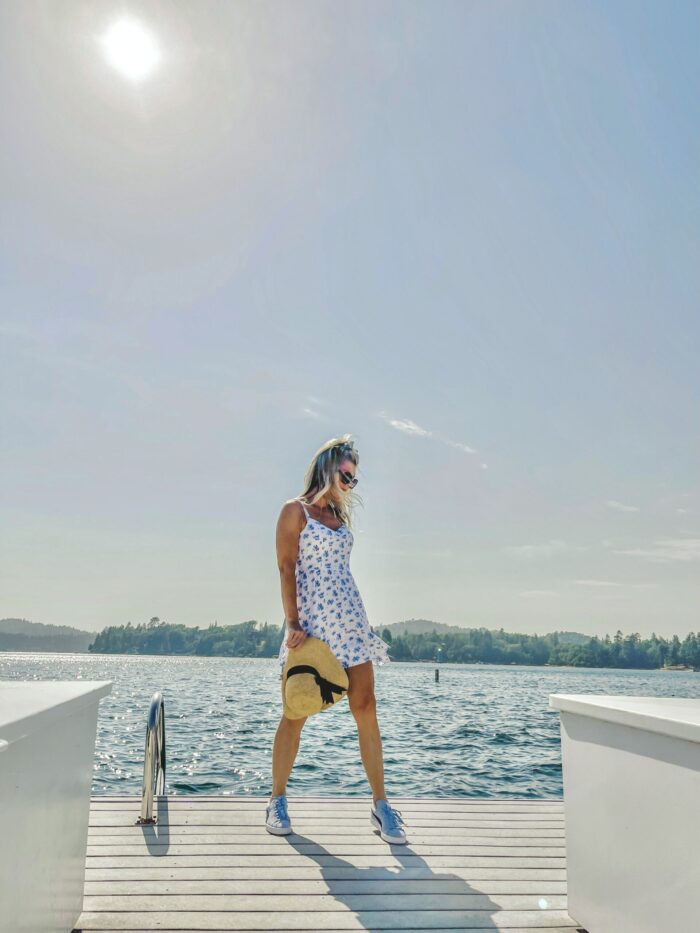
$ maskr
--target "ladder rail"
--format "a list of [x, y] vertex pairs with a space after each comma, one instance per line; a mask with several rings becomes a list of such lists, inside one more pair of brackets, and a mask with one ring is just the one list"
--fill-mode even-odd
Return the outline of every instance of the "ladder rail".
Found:
[[166, 757], [165, 720], [165, 706], [163, 697], [161, 692], [154, 692], [148, 714], [145, 745], [141, 809], [140, 817], [137, 821], [137, 825], [156, 823], [156, 818], [153, 814], [153, 808], [154, 796], [165, 795]]

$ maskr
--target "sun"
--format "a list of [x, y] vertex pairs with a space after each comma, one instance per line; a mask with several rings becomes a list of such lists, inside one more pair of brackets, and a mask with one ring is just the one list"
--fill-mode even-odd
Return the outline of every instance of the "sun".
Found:
[[126, 78], [134, 82], [140, 81], [151, 75], [160, 61], [160, 52], [154, 37], [139, 21], [132, 19], [121, 19], [114, 23], [101, 38], [102, 47], [107, 61]]

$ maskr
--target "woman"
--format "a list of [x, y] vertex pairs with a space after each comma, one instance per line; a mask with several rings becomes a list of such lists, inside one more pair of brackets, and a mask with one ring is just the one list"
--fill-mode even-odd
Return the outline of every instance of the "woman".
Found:
[[[317, 451], [306, 473], [304, 493], [283, 505], [277, 524], [276, 540], [285, 620], [285, 634], [279, 653], [280, 677], [287, 658], [288, 649], [300, 646], [309, 635], [325, 641], [346, 670], [349, 679], [348, 702], [357, 725], [361, 757], [373, 795], [370, 820], [386, 842], [406, 843], [401, 814], [389, 805], [385, 793], [381, 738], [376, 716], [373, 659], [381, 663], [389, 660], [386, 643], [372, 631], [358, 590], [349, 568], [349, 558], [353, 543], [349, 506], [352, 499], [359, 498], [351, 492], [358, 482], [356, 474], [359, 458], [349, 434], [329, 441]], [[272, 762], [273, 788], [266, 814], [266, 829], [277, 836], [292, 832], [285, 793], [286, 785], [298, 751], [301, 732], [307, 717], [290, 721], [283, 713], [274, 740]]]

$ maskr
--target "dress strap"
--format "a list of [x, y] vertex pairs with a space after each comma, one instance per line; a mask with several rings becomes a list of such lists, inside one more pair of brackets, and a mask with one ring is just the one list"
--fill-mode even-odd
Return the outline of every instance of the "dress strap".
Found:
[[309, 514], [305, 505], [301, 500], [298, 500], [300, 503], [307, 518], [308, 519], [310, 518]]

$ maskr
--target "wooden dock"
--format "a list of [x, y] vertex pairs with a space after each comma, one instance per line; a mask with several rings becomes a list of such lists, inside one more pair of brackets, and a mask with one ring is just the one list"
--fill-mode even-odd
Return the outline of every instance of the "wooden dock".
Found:
[[267, 798], [231, 796], [159, 797], [156, 826], [137, 826], [140, 797], [96, 796], [91, 799], [84, 905], [76, 930], [86, 933], [153, 931], [324, 931], [401, 931], [407, 933], [452, 931], [576, 933], [577, 925], [567, 912], [564, 810], [561, 800], [391, 797], [391, 803], [404, 815], [408, 845], [385, 844], [369, 823], [370, 798], [288, 797], [294, 834], [275, 838], [263, 828]]

